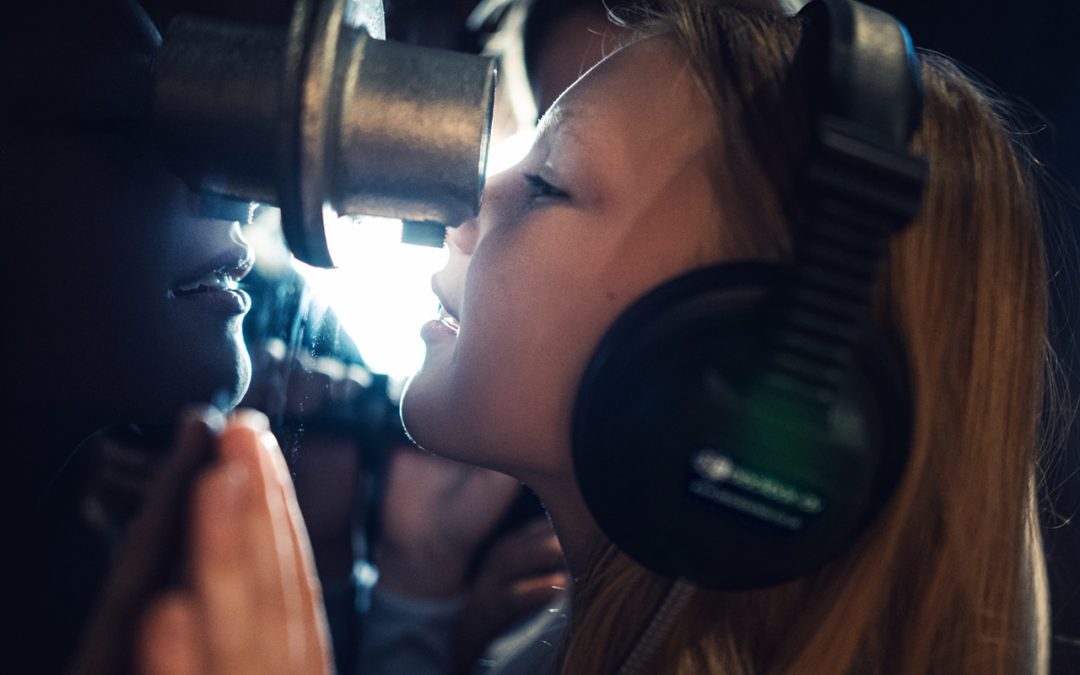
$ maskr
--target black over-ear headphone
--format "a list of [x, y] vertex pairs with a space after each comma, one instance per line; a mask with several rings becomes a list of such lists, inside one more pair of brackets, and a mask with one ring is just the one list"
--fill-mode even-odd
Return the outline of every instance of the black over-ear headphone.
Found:
[[890, 235], [904, 227], [918, 211], [927, 170], [926, 161], [907, 150], [921, 116], [921, 87], [917, 59], [905, 28], [889, 15], [849, 0], [816, 0], [803, 9], [804, 29], [792, 72], [817, 78], [811, 146], [802, 175], [802, 202], [808, 217], [796, 227], [792, 263], [735, 262], [693, 271], [650, 292], [619, 317], [602, 340], [584, 374], [574, 413], [574, 462], [580, 488], [597, 523], [614, 544], [650, 570], [712, 588], [753, 588], [778, 584], [808, 572], [843, 551], [873, 519], [893, 491], [906, 461], [910, 439], [910, 401], [904, 364], [870, 328], [871, 293]]

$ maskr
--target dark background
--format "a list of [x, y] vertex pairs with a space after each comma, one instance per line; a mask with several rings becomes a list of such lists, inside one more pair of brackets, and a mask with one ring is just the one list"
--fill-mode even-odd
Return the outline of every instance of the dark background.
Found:
[[[1080, 35], [1080, 3], [1076, 0], [1029, 0], [1025, 2], [993, 2], [964, 0], [876, 0], [871, 3], [895, 15], [907, 24], [916, 45], [940, 51], [967, 64], [1013, 100], [1037, 157], [1045, 164], [1044, 180], [1050, 269], [1053, 277], [1052, 343], [1061, 358], [1073, 399], [1080, 397], [1080, 350], [1076, 347], [1080, 333], [1080, 268], [1076, 243], [1080, 217]], [[1044, 462], [1046, 473], [1042, 493], [1044, 531], [1051, 585], [1052, 621], [1055, 635], [1052, 672], [1056, 675], [1080, 675], [1080, 525], [1074, 519], [1080, 509], [1080, 436], [1074, 427], [1063, 447], [1050, 448]]]

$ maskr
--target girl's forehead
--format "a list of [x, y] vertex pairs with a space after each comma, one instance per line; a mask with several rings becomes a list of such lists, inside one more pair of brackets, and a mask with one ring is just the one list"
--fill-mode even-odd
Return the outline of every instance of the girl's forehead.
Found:
[[564, 133], [596, 117], [618, 112], [632, 112], [666, 100], [676, 101], [679, 97], [677, 90], [684, 87], [690, 69], [673, 41], [662, 34], [638, 39], [618, 49], [606, 57], [583, 75], [560, 96], [540, 121], [538, 128], [540, 134], [556, 129]]
[[[708, 123], [710, 104], [700, 89], [686, 57], [670, 37], [662, 34], [639, 39], [616, 51], [580, 78], [555, 102], [538, 126], [536, 141], [538, 148], [553, 148], [564, 143], [593, 153], [617, 157], [621, 146], [636, 147], [643, 152], [680, 155], [692, 149], [712, 145], [715, 127]], [[621, 157], [636, 164], [642, 157]]]

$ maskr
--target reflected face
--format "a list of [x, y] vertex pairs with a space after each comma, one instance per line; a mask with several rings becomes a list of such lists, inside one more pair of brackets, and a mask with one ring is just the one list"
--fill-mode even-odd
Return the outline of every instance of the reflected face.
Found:
[[[194, 195], [162, 165], [148, 140], [132, 133], [6, 117], [19, 103], [13, 99], [0, 126], [0, 176], [5, 184], [2, 207], [8, 239], [2, 244], [5, 269], [14, 275], [17, 393], [28, 409], [57, 414], [58, 420], [79, 417], [83, 423], [169, 422], [183, 405], [197, 401], [236, 402], [248, 384], [250, 365], [241, 334], [241, 320], [251, 301], [232, 287], [251, 265], [250, 251], [241, 239], [238, 224], [196, 217]], [[0, 51], [7, 57], [42, 58], [39, 75], [45, 87], [51, 73], [64, 71], [49, 59], [72, 62], [73, 79], [81, 72], [100, 72], [119, 52], [87, 43], [93, 39], [70, 25], [48, 26], [35, 38], [32, 25], [24, 40]], [[69, 45], [46, 54], [35, 52], [59, 44]], [[24, 87], [21, 94], [31, 101], [34, 92]], [[49, 112], [35, 105], [35, 114]], [[63, 89], [71, 82], [52, 83]]]
[[401, 406], [407, 430], [420, 445], [439, 454], [503, 470], [523, 479], [543, 475], [570, 475], [570, 421], [578, 384], [587, 361], [607, 328], [630, 303], [667, 279], [719, 258], [723, 225], [721, 206], [712, 185], [717, 143], [709, 105], [679, 51], [666, 37], [652, 37], [632, 44], [603, 61], [566, 92], [546, 115], [531, 153], [521, 164], [489, 180], [480, 216], [449, 233], [450, 260], [433, 279], [433, 286], [447, 312], [461, 325], [457, 332], [436, 321], [423, 328], [428, 353], [423, 367], [409, 385]]
[[18, 341], [27, 371], [21, 380], [37, 400], [60, 408], [91, 412], [103, 420], [166, 421], [185, 403], [217, 398], [234, 403], [247, 385], [249, 363], [241, 335], [241, 320], [250, 303], [246, 296], [226, 288], [250, 266], [250, 252], [240, 237], [239, 224], [194, 217], [194, 200], [180, 181], [165, 171], [152, 154], [119, 139], [40, 136], [15, 145], [17, 154], [6, 157], [21, 168], [13, 218], [7, 225], [19, 235], [16, 285]]

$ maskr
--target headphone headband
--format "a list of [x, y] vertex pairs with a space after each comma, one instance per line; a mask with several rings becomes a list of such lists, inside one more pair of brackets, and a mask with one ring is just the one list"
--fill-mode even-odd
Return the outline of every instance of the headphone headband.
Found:
[[816, 122], [803, 172], [801, 201], [807, 205], [808, 219], [796, 232], [794, 270], [778, 322], [769, 382], [789, 392], [827, 405], [832, 401], [855, 342], [864, 331], [873, 286], [890, 237], [912, 221], [919, 208], [927, 172], [926, 161], [909, 152], [910, 141], [921, 120], [921, 82], [916, 55], [905, 27], [887, 14], [850, 0], [814, 0], [798, 14], [804, 19], [804, 31], [793, 66], [821, 95], [809, 97]]
[[922, 112], [921, 100], [922, 86], [917, 57], [908, 31], [900, 22], [884, 12], [851, 0], [813, 0], [797, 14], [805, 23], [795, 62], [810, 62], [804, 73], [817, 73], [823, 95], [823, 114], [847, 120], [865, 137], [896, 149], [905, 149], [920, 125]]

